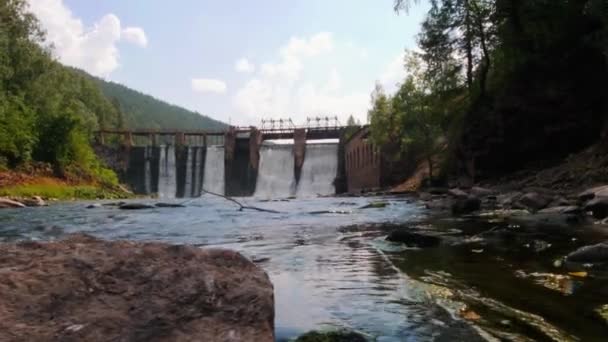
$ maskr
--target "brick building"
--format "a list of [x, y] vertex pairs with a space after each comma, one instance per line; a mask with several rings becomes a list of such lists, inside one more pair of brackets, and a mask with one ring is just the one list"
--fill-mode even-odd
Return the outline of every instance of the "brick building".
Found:
[[379, 188], [383, 186], [382, 178], [382, 160], [381, 155], [377, 149], [373, 146], [369, 138], [370, 133], [369, 126], [364, 126], [353, 134], [345, 143], [345, 169], [347, 181], [347, 192], [360, 192]]

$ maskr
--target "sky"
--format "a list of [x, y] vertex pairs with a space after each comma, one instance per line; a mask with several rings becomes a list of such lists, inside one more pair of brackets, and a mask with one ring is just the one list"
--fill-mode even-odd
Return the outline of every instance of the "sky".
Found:
[[55, 57], [64, 64], [80, 68], [105, 79], [120, 83], [163, 100], [237, 126], [259, 125], [261, 118], [290, 118], [297, 124], [304, 124], [308, 116], [337, 116], [343, 125], [350, 114], [365, 123], [370, 103], [370, 95], [377, 81], [390, 93], [404, 77], [403, 56], [405, 49], [415, 49], [416, 36], [428, 7], [424, 3], [398, 15], [392, 10], [393, 0], [235, 0], [231, 1], [207, 0], [108, 0], [100, 1], [78, 0], [28, 0], [31, 9], [47, 32], [47, 44], [52, 44]]

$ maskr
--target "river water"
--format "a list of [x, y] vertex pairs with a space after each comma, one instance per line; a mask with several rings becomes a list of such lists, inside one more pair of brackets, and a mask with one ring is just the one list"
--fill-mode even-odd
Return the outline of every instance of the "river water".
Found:
[[[334, 327], [355, 329], [380, 341], [474, 341], [492, 335], [508, 340], [602, 340], [608, 333], [606, 323], [594, 317], [593, 309], [608, 302], [608, 284], [604, 278], [570, 279], [570, 283], [548, 286], [536, 277], [522, 276], [533, 273], [565, 273], [554, 269], [551, 259], [597, 237], [597, 232], [555, 229], [548, 239], [550, 257], [541, 258], [524, 243], [514, 241], [479, 245], [478, 233], [503, 224], [488, 220], [480, 221], [445, 219], [430, 220], [422, 206], [410, 198], [334, 198], [296, 199], [285, 201], [240, 200], [250, 205], [277, 210], [278, 214], [250, 211], [238, 211], [236, 206], [218, 197], [205, 195], [188, 201], [185, 208], [161, 208], [138, 211], [124, 211], [112, 206], [85, 209], [89, 202], [62, 203], [43, 208], [7, 209], [0, 212], [0, 241], [52, 240], [73, 232], [85, 232], [101, 238], [164, 242], [235, 249], [252, 259], [268, 272], [275, 288], [277, 340], [282, 341], [312, 329]], [[427, 229], [446, 238], [442, 247], [422, 250], [410, 249], [383, 241], [388, 231], [400, 225]], [[465, 305], [481, 317], [468, 320], [459, 319], [457, 313]], [[389, 206], [378, 209], [360, 209], [364, 205], [377, 200], [387, 201]]]

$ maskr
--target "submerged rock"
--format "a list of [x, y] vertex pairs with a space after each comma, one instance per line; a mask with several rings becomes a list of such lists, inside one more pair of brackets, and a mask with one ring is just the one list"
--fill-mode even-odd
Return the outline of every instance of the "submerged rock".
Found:
[[23, 203], [6, 198], [0, 198], [0, 208], [22, 208], [26, 207]]
[[175, 246], [158, 243], [138, 243], [122, 241], [107, 242], [84, 235], [72, 235], [68, 239], [50, 243], [29, 242], [0, 245], [0, 262], [3, 272], [0, 282], [0, 341], [261, 341], [274, 341], [274, 314], [273, 287], [266, 273], [237, 252], [215, 249], [203, 249], [187, 246]]
[[161, 208], [179, 208], [186, 207], [185, 205], [178, 203], [164, 203], [160, 202], [162, 203], [156, 203], [155, 206]]
[[576, 206], [555, 206], [557, 207], [552, 207], [544, 209], [539, 211], [539, 214], [576, 214], [574, 215], [582, 214], [582, 210], [580, 207]]
[[566, 256], [566, 261], [578, 263], [599, 263], [608, 262], [608, 242], [604, 242], [594, 245], [586, 246], [582, 247]]
[[524, 195], [519, 199], [519, 203], [525, 207], [532, 210], [537, 211], [545, 208], [552, 202], [552, 198], [541, 194], [537, 192], [531, 192]]
[[602, 320], [607, 324], [608, 324], [608, 304], [607, 304], [599, 307], [594, 310], [598, 317]]
[[468, 194], [464, 191], [458, 188], [453, 188], [448, 191], [448, 194], [453, 197], [462, 199], [468, 197]]
[[386, 208], [384, 207], [388, 206], [388, 202], [372, 202], [360, 208], [361, 209], [379, 208]]
[[155, 206], [147, 204], [141, 203], [125, 203], [127, 204], [122, 204], [118, 207], [119, 209], [128, 210], [135, 210], [150, 209], [155, 208]]
[[340, 330], [338, 331], [330, 331], [326, 332], [312, 331], [298, 337], [294, 342], [367, 342], [368, 340], [362, 335], [356, 332], [344, 330]]
[[459, 199], [454, 202], [451, 207], [452, 214], [457, 215], [464, 215], [472, 213], [481, 209], [481, 200], [475, 197], [471, 196], [464, 199]]
[[402, 229], [397, 229], [399, 230], [394, 230], [387, 236], [386, 240], [392, 242], [402, 243], [407, 245], [409, 247], [416, 247], [423, 248], [436, 247], [441, 243], [441, 239], [438, 237], [429, 235], [425, 235], [418, 233], [409, 231]]
[[492, 190], [476, 186], [476, 187], [471, 188], [471, 194], [472, 194], [479, 197], [489, 196], [494, 194], [494, 191]]
[[588, 189], [579, 194], [578, 197], [580, 201], [587, 201], [597, 197], [608, 197], [608, 185], [603, 185], [605, 186], [600, 186]]
[[598, 219], [602, 219], [608, 217], [608, 197], [598, 197], [589, 201], [585, 206], [585, 211], [589, 211], [593, 213], [594, 218]]

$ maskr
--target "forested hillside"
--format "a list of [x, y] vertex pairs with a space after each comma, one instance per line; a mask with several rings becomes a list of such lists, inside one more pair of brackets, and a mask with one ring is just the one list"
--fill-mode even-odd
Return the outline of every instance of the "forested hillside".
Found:
[[[409, 75], [395, 94], [386, 94], [380, 86], [373, 94], [373, 107], [369, 113], [374, 141], [395, 158], [404, 158], [405, 154], [417, 154], [432, 166], [441, 166], [443, 175], [451, 173], [476, 179], [498, 176], [540, 161], [557, 161], [600, 141], [607, 122], [608, 44], [608, 2], [601, 0], [568, 1], [564, 0], [434, 0], [418, 35], [418, 50], [409, 52], [404, 63]], [[395, 11], [405, 12], [419, 1], [395, 0]]]
[[170, 104], [117, 83], [112, 82], [108, 82], [98, 78], [93, 78], [107, 98], [109, 98], [124, 114], [125, 126], [129, 128], [147, 128], [194, 129], [217, 130], [227, 128], [226, 124], [195, 112]]
[[44, 33], [40, 30], [36, 18], [26, 12], [27, 4], [22, 0], [0, 1], [0, 164], [11, 167], [26, 164], [32, 161], [45, 162], [53, 166], [55, 173], [62, 176], [85, 177], [92, 177], [105, 182], [115, 182], [116, 178], [112, 172], [103, 168], [98, 161], [90, 146], [91, 132], [101, 126], [110, 128], [119, 124], [120, 118], [118, 113], [94, 82], [52, 60], [49, 52], [42, 48], [40, 44], [44, 41]]
[[157, 128], [220, 129], [226, 126], [222, 123], [153, 98], [118, 84], [106, 82], [91, 76], [82, 71], [61, 65], [52, 58], [52, 53], [45, 48], [45, 33], [40, 29], [37, 19], [27, 12], [27, 3], [23, 0], [0, 1], [0, 167], [13, 168], [39, 162], [50, 164], [56, 176], [74, 179], [85, 179], [111, 183], [116, 183], [116, 176], [100, 164], [91, 147], [93, 132], [100, 128]]

